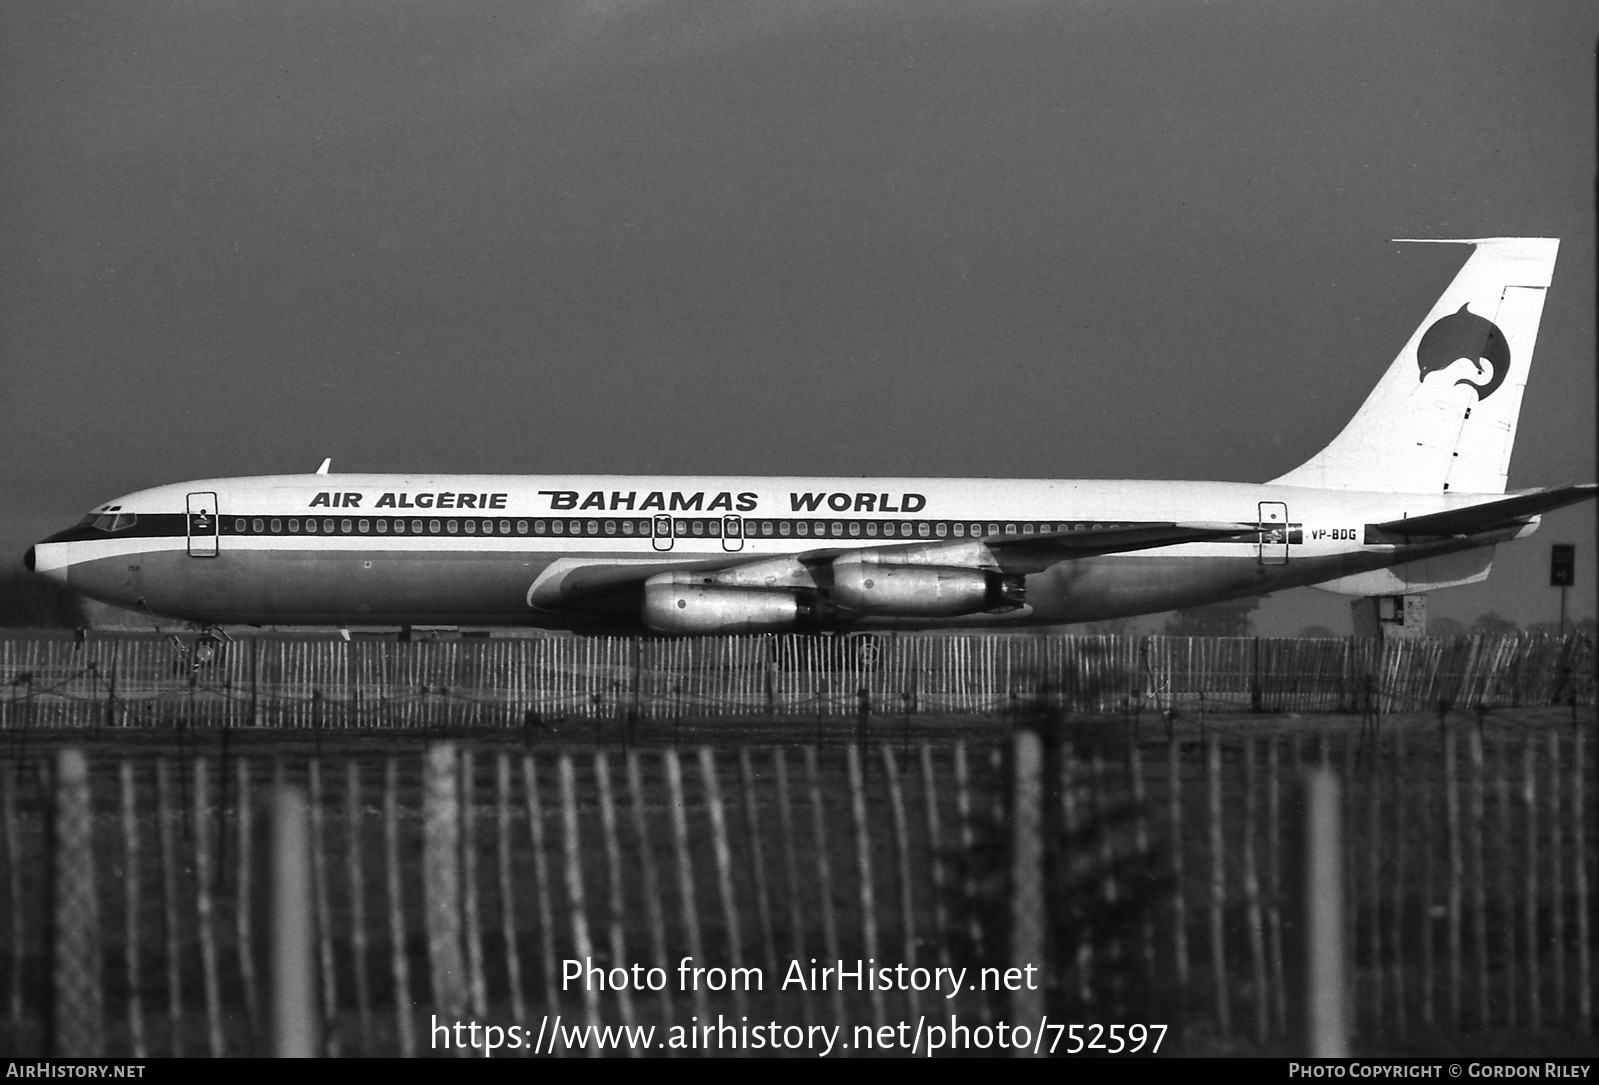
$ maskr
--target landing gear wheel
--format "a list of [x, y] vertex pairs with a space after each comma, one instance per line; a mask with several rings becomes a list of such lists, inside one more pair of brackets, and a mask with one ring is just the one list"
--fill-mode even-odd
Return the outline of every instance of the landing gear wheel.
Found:
[[222, 640], [216, 636], [208, 633], [197, 637], [192, 648], [192, 661], [194, 666], [208, 665], [216, 661], [222, 647]]
[[881, 660], [883, 651], [880, 639], [873, 634], [858, 634], [849, 637], [848, 641], [854, 662], [863, 668], [874, 668]]

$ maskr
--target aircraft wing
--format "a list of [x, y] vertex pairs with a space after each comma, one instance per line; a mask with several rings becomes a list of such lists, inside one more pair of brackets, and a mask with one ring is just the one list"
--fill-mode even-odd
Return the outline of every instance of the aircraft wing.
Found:
[[1261, 530], [1256, 523], [1178, 523], [1172, 522], [1017, 535], [996, 534], [960, 539], [920, 539], [890, 542], [864, 550], [824, 548], [783, 555], [722, 555], [684, 561], [605, 563], [560, 560], [541, 576], [529, 594], [530, 605], [559, 610], [624, 608], [634, 604], [648, 579], [665, 574], [692, 575], [711, 585], [757, 587], [762, 581], [783, 588], [814, 587], [826, 581], [835, 558], [854, 554], [874, 563], [963, 566], [1016, 574], [1038, 571], [1061, 561], [1187, 543], [1250, 536]]
[[1599, 484], [1589, 483], [1532, 491], [1462, 508], [1404, 518], [1371, 525], [1375, 531], [1404, 536], [1465, 536], [1523, 524], [1538, 514], [1595, 497], [1599, 492]]
[[1114, 553], [1128, 552], [1187, 543], [1233, 539], [1254, 535], [1262, 529], [1257, 523], [1205, 522], [1171, 522], [1040, 533], [1031, 535], [988, 535], [980, 539], [1006, 571], [1031, 571], [1060, 561]]

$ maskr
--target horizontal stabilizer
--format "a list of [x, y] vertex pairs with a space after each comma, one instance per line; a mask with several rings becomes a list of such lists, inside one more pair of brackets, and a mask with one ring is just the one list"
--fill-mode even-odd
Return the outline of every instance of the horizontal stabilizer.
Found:
[[1599, 494], [1599, 484], [1588, 483], [1530, 492], [1467, 507], [1395, 520], [1373, 525], [1376, 531], [1406, 536], [1460, 536], [1476, 534], [1525, 522], [1533, 516], [1591, 498]]

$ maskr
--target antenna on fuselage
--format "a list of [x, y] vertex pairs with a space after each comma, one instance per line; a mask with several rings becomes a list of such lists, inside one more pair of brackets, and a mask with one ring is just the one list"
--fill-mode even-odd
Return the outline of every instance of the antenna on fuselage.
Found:
[[318, 475], [328, 475], [331, 463], [331, 457], [329, 457], [324, 459], [315, 473]]

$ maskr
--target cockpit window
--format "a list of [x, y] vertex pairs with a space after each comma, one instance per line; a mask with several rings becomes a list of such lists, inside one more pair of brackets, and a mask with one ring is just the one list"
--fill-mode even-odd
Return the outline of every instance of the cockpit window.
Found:
[[100, 530], [111, 532], [126, 530], [136, 524], [137, 518], [136, 514], [116, 512], [106, 512], [94, 517], [92, 521], [94, 527]]

